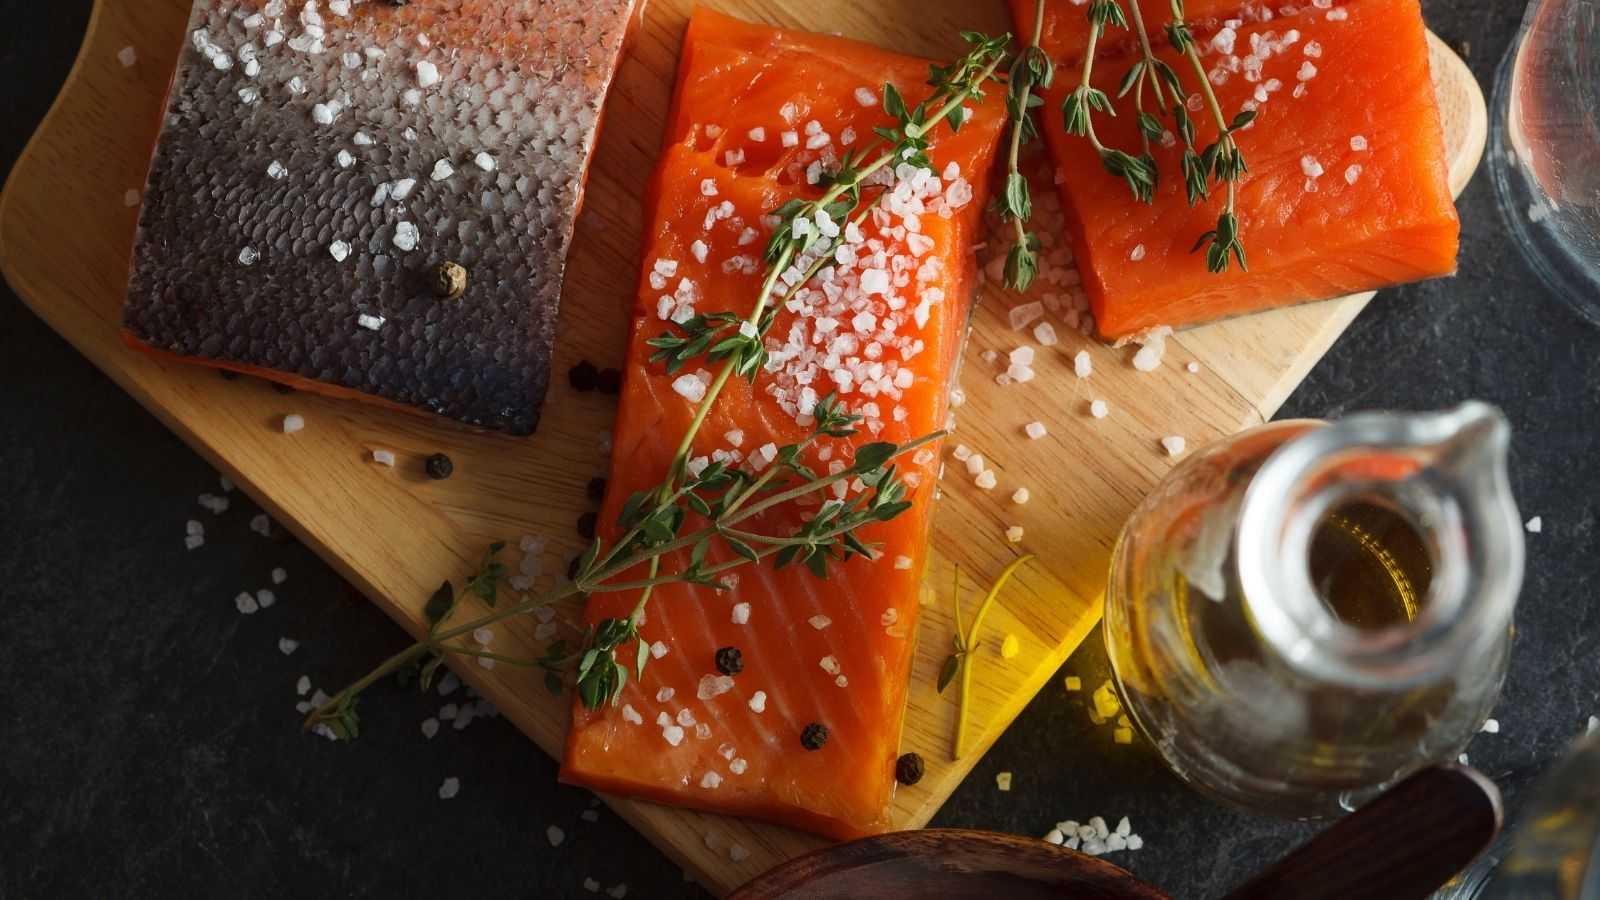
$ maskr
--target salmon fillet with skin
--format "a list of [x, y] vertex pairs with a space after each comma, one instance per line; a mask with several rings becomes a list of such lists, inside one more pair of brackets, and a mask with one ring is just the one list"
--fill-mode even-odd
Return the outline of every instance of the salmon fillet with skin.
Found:
[[[768, 560], [725, 575], [729, 591], [673, 584], [655, 589], [641, 632], [665, 654], [649, 662], [642, 683], [630, 680], [615, 706], [591, 712], [576, 703], [561, 777], [568, 782], [675, 805], [769, 820], [840, 839], [886, 830], [907, 687], [938, 455], [933, 445], [898, 460], [914, 506], [896, 518], [861, 529], [861, 539], [882, 545], [880, 557], [833, 564], [825, 581], [798, 565], [776, 571]], [[601, 533], [610, 542], [625, 498], [661, 483], [696, 410], [694, 385], [714, 372], [700, 360], [673, 375], [649, 361], [648, 339], [672, 329], [667, 319], [693, 311], [749, 314], [764, 274], [761, 256], [771, 232], [763, 217], [790, 199], [819, 196], [806, 173], [874, 140], [872, 127], [893, 124], [880, 107], [882, 84], [892, 81], [912, 104], [929, 95], [927, 63], [846, 40], [751, 25], [702, 9], [689, 25], [680, 65], [675, 109], [648, 200], [650, 217]], [[1004, 124], [1003, 91], [991, 88], [958, 135], [941, 125], [932, 138], [933, 175], [905, 166], [878, 214], [841, 236], [833, 265], [780, 312], [766, 340], [771, 359], [756, 384], [732, 378], [712, 408], [691, 450], [692, 467], [715, 458], [761, 472], [777, 448], [810, 435], [810, 409], [832, 391], [846, 409], [866, 417], [854, 438], [825, 439], [803, 459], [818, 473], [850, 465], [855, 447], [870, 441], [905, 442], [944, 427], [951, 376], [968, 317], [974, 272], [971, 257], [994, 149]], [[776, 508], [741, 528], [783, 536], [817, 510], [814, 503]], [[593, 594], [584, 620], [626, 617], [638, 594]], [[725, 646], [742, 652], [743, 671], [720, 680], [714, 654]], [[825, 724], [831, 736], [820, 750], [802, 748], [801, 733], [811, 723]], [[679, 572], [689, 560], [683, 552], [663, 558], [662, 573]], [[716, 541], [708, 565], [734, 557]]]
[[[146, 186], [123, 319], [129, 344], [194, 363], [252, 373], [303, 388], [445, 415], [475, 426], [525, 434], [536, 428], [547, 387], [564, 269], [605, 97], [634, 19], [637, 0], [548, 0], [538, 3], [418, 0], [399, 6], [383, 0], [196, 0]], [[460, 300], [441, 299], [434, 293], [434, 269], [448, 259], [466, 267], [469, 285]]]
[[[1225, 115], [1257, 108], [1258, 119], [1236, 137], [1249, 168], [1239, 185], [1237, 209], [1250, 271], [1207, 272], [1204, 252], [1191, 252], [1197, 238], [1215, 227], [1224, 189], [1214, 186], [1211, 199], [1190, 208], [1184, 193], [1180, 146], [1153, 146], [1161, 176], [1153, 205], [1137, 203], [1122, 180], [1107, 175], [1088, 141], [1062, 129], [1061, 101], [1078, 82], [1077, 69], [1060, 69], [1044, 108], [1044, 129], [1056, 166], [1086, 292], [1101, 336], [1115, 339], [1160, 326], [1180, 327], [1304, 301], [1330, 298], [1455, 272], [1460, 225], [1449, 188], [1442, 127], [1430, 73], [1428, 45], [1418, 0], [1342, 0], [1328, 9], [1306, 5], [1264, 19], [1262, 5], [1230, 12], [1219, 2], [1188, 4], [1205, 19], [1211, 30], [1194, 29], [1203, 62]], [[1071, 42], [1086, 11], [1067, 0], [1048, 0], [1047, 17], [1059, 38], [1045, 47], [1058, 60], [1082, 59], [1083, 44]], [[1177, 71], [1190, 91], [1198, 91], [1193, 70], [1164, 40], [1170, 4], [1148, 0], [1142, 5], [1158, 55]], [[1096, 57], [1094, 84], [1112, 96], [1136, 56], [1131, 37]], [[1095, 128], [1106, 145], [1137, 152], [1139, 144], [1129, 98], [1121, 116], [1095, 115]], [[1201, 150], [1218, 134], [1209, 113], [1190, 100]], [[1032, 30], [1034, 0], [1013, 0], [1014, 14]]]

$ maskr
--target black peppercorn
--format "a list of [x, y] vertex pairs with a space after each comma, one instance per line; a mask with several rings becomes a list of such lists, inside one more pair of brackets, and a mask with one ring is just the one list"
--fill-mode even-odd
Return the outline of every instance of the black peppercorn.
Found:
[[899, 783], [909, 786], [917, 784], [923, 777], [925, 773], [925, 763], [921, 756], [913, 751], [902, 755], [897, 760], [895, 770], [896, 779]]
[[570, 384], [576, 391], [585, 392], [594, 390], [598, 381], [599, 373], [596, 367], [585, 359], [572, 367], [568, 374]]
[[465, 294], [468, 284], [468, 272], [462, 265], [453, 261], [444, 261], [436, 267], [433, 274], [433, 288], [435, 295], [441, 299], [448, 300], [458, 299]]
[[453, 473], [453, 463], [450, 457], [443, 453], [436, 453], [426, 458], [425, 469], [427, 475], [434, 480], [443, 480], [449, 478]]
[[589, 481], [586, 488], [586, 494], [591, 501], [598, 503], [603, 501], [608, 481], [604, 478], [596, 477]]
[[807, 751], [815, 751], [821, 749], [826, 743], [829, 737], [829, 729], [821, 723], [809, 723], [803, 730], [801, 736], [801, 744]]
[[720, 648], [715, 652], [715, 666], [720, 673], [726, 675], [736, 675], [742, 672], [743, 667], [742, 652], [736, 647], [729, 646]]
[[581, 537], [586, 540], [591, 540], [596, 536], [597, 514], [593, 512], [586, 512], [581, 515], [577, 522], [577, 530]]
[[600, 371], [597, 380], [597, 387], [601, 393], [609, 395], [620, 395], [622, 383], [622, 374], [619, 369], [609, 368]]

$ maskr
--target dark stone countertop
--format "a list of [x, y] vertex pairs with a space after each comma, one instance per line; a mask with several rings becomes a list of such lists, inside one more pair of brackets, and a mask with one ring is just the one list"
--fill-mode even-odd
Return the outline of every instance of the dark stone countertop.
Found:
[[[307, 549], [250, 535], [251, 504], [238, 493], [225, 516], [198, 513], [195, 496], [218, 488], [212, 469], [6, 292], [0, 309], [0, 611], [0, 798], [0, 897], [581, 897], [584, 877], [630, 885], [629, 897], [703, 897], [668, 860], [608, 811], [584, 823], [589, 794], [555, 784], [556, 765], [504, 720], [482, 721], [424, 743], [415, 727], [439, 702], [391, 689], [358, 743], [336, 746], [302, 737], [295, 727], [293, 684], [302, 673], [347, 673], [402, 646], [403, 636], [377, 609], [356, 599]], [[1600, 559], [1596, 552], [1600, 331], [1584, 326], [1545, 292], [1506, 241], [1486, 178], [1481, 171], [1461, 202], [1466, 239], [1458, 278], [1384, 292], [1291, 399], [1283, 415], [1326, 416], [1362, 408], [1433, 408], [1476, 396], [1502, 405], [1516, 423], [1513, 481], [1525, 515], [1543, 515], [1545, 533], [1532, 536], [1511, 675], [1498, 715], [1504, 731], [1475, 739], [1470, 757], [1508, 790], [1513, 809], [1525, 783], [1554, 759], [1600, 705]], [[1130, 815], [1147, 847], [1110, 857], [1185, 899], [1214, 896], [1307, 835], [1308, 829], [1224, 809], [1178, 785], [1145, 746], [1115, 746], [1086, 720], [1084, 695], [1067, 695], [1056, 680], [1042, 692], [936, 818], [937, 824], [1041, 835], [1056, 819]], [[7, 36], [0, 40], [0, 158], [7, 171], [72, 63], [90, 0], [0, 0]], [[1427, 0], [1430, 21], [1486, 82], [1520, 20], [1521, 0]], [[237, 616], [230, 599], [281, 565], [290, 573], [271, 618]], [[1093, 639], [1064, 667], [1092, 686], [1107, 674], [1103, 651]], [[181, 523], [196, 516], [208, 524], [204, 553], [184, 552]], [[441, 803], [435, 789], [450, 774], [462, 778], [461, 796]], [[567, 842], [552, 850], [544, 832], [552, 822], [566, 828]], [[280, 634], [303, 641], [291, 658], [276, 648]], [[996, 791], [996, 772], [1014, 772], [1013, 791]]]

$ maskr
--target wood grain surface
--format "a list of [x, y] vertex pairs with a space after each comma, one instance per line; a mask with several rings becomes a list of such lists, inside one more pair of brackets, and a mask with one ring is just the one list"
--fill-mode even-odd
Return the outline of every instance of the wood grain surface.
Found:
[[[560, 572], [580, 544], [573, 523], [586, 510], [585, 483], [603, 472], [601, 447], [615, 410], [608, 398], [574, 392], [558, 377], [537, 436], [521, 439], [467, 432], [450, 423], [302, 394], [284, 395], [255, 380], [223, 381], [215, 372], [157, 361], [125, 349], [117, 333], [137, 210], [124, 205], [125, 192], [141, 187], [187, 15], [189, 0], [98, 0], [82, 53], [56, 105], [14, 168], [0, 204], [0, 266], [11, 285], [47, 322], [409, 631], [420, 633], [422, 605], [440, 581], [470, 572], [488, 541], [534, 534], [550, 538], [545, 571]], [[1193, 447], [1267, 419], [1368, 300], [1368, 294], [1229, 322], [1177, 335], [1159, 372], [1142, 374], [1130, 367], [1131, 354], [1070, 335], [1038, 357], [1039, 379], [1028, 386], [997, 387], [978, 354], [1022, 343], [1006, 322], [1007, 297], [983, 301], [965, 358], [967, 397], [955, 439], [983, 452], [1001, 479], [995, 492], [978, 492], [964, 476], [947, 478], [939, 507], [903, 745], [928, 760], [927, 778], [894, 798], [897, 826], [921, 828], [995, 739], [1097, 624], [1106, 563], [1120, 524], [1136, 502], [1173, 464], [1157, 443], [1163, 435], [1183, 435]], [[620, 366], [639, 260], [642, 191], [659, 146], [678, 48], [693, 0], [652, 0], [611, 98], [565, 288], [555, 371], [586, 358], [602, 366]], [[753, 20], [848, 34], [909, 53], [943, 58], [958, 50], [957, 28], [1009, 31], [1002, 0], [714, 0], [710, 5]], [[820, 846], [817, 839], [783, 829], [609, 797], [612, 807], [716, 892], [724, 894], [767, 868]], [[1021, 550], [1039, 555], [1002, 597], [977, 657], [972, 710], [975, 749], [959, 762], [950, 759], [956, 704], [932, 689], [952, 634], [951, 566], [960, 564], [968, 600]], [[548, 753], [560, 753], [569, 712], [529, 671], [472, 666], [459, 672]], [[1451, 153], [1451, 185], [1459, 193], [1482, 154], [1486, 120], [1481, 92], [1462, 63], [1435, 41], [1434, 64]], [[531, 621], [504, 626], [495, 649], [518, 655], [538, 654]], [[422, 474], [422, 457], [442, 449], [457, 461], [455, 478], [433, 483]], [[1072, 376], [1071, 357], [1088, 348], [1096, 371], [1086, 382]], [[1001, 661], [997, 640], [1008, 632], [1021, 638], [1022, 655]], [[374, 446], [395, 450], [401, 463], [391, 470], [368, 461]], [[288, 412], [305, 416], [305, 431], [286, 437], [277, 425]], [[1113, 412], [1102, 421], [1086, 414], [1090, 397], [1108, 400]], [[1029, 442], [1021, 427], [1034, 419], [1047, 424], [1049, 437]], [[139, 51], [136, 65], [124, 69], [116, 53], [130, 44]], [[1019, 547], [1003, 537], [1006, 526], [1023, 525], [1027, 536]], [[737, 841], [752, 854], [735, 864], [724, 849]], [[1007, 499], [1021, 485], [1034, 496], [1024, 508]], [[384, 727], [381, 706], [364, 710], [370, 727]], [[347, 674], [352, 676], [378, 660], [352, 660]]]

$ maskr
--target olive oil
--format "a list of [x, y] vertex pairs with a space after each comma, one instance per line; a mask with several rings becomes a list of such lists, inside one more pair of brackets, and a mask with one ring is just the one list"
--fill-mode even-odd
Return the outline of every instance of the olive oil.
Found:
[[1416, 618], [1432, 580], [1432, 557], [1420, 533], [1403, 514], [1379, 502], [1359, 501], [1337, 507], [1322, 519], [1313, 535], [1308, 560], [1312, 582], [1321, 600], [1336, 618], [1359, 629], [1377, 629], [1403, 624]]

